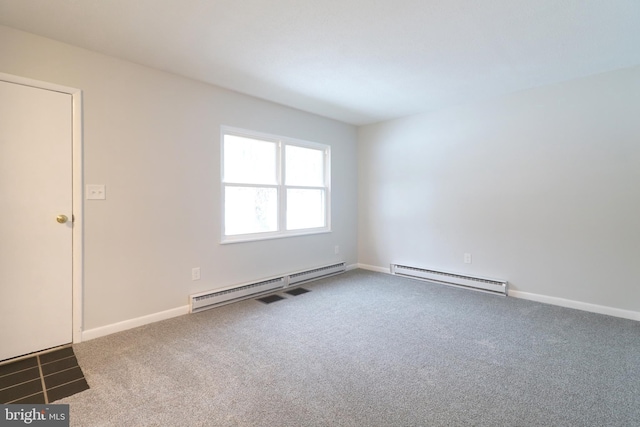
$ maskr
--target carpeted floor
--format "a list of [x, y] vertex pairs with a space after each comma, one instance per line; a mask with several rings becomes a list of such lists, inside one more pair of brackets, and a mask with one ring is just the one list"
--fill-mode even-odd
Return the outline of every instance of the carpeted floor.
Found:
[[510, 298], [501, 297], [359, 270], [304, 285], [310, 292], [295, 296], [280, 294], [286, 298], [266, 305], [253, 299], [192, 315], [188, 315], [82, 343], [73, 348], [91, 388], [58, 402], [71, 404], [71, 426], [510, 426], [640, 426], [640, 323], [616, 318]]

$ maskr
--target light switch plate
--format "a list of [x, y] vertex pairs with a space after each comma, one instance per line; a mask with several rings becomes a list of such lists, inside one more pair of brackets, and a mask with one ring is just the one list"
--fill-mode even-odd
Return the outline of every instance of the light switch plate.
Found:
[[106, 185], [86, 185], [86, 200], [106, 200]]

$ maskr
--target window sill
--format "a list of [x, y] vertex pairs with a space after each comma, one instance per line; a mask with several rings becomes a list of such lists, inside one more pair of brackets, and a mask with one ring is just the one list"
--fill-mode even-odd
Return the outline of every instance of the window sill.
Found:
[[259, 236], [255, 235], [245, 235], [224, 237], [220, 242], [221, 245], [250, 242], [278, 239], [311, 235], [332, 233], [330, 228], [323, 228], [321, 229], [306, 230], [298, 232], [287, 232], [286, 234], [280, 233], [264, 233]]

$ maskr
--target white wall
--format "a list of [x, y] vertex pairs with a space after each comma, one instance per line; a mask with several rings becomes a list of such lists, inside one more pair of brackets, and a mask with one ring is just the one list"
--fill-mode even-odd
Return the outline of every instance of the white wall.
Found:
[[[355, 127], [110, 57], [0, 26], [0, 72], [51, 82], [84, 90], [84, 178], [86, 184], [107, 184], [107, 201], [85, 201], [85, 249], [84, 330], [92, 329], [184, 306], [190, 294], [343, 260], [350, 264], [357, 262], [356, 247], [357, 214], [356, 131]], [[328, 144], [332, 146], [332, 233], [257, 242], [220, 245], [219, 137], [221, 124]], [[202, 281], [191, 281], [191, 267], [202, 268]], [[334, 245], [340, 245], [340, 255], [334, 255]]]
[[[498, 100], [366, 126], [359, 129], [359, 263], [386, 268], [393, 262], [507, 279], [514, 290], [638, 312], [640, 303], [640, 68], [633, 68], [531, 90]], [[473, 264], [463, 264], [463, 253], [473, 254]]]

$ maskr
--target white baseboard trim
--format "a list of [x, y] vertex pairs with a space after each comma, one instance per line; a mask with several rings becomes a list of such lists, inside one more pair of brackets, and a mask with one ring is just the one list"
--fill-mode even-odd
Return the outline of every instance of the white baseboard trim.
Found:
[[356, 268], [377, 272], [389, 274], [391, 274], [391, 272], [390, 268], [387, 268], [381, 267], [365, 264], [358, 263]]
[[[97, 338], [141, 326], [163, 320], [184, 315], [189, 313], [189, 305], [180, 307], [124, 321], [84, 331], [81, 334], [81, 342]], [[345, 267], [345, 271], [353, 270], [359, 268], [359, 264], [350, 264]]]
[[531, 293], [513, 290], [509, 290], [508, 295], [512, 297], [524, 299], [553, 305], [585, 311], [612, 316], [622, 318], [633, 320], [640, 321], [640, 312], [638, 312], [611, 307], [578, 301], [555, 297]]
[[[112, 334], [148, 324], [184, 315], [189, 313], [189, 305], [180, 307], [124, 321], [88, 330], [82, 331], [80, 341], [73, 341], [76, 342], [80, 342], [89, 340]], [[359, 268], [359, 264], [350, 264], [345, 267], [345, 271], [353, 270]]]
[[[508, 295], [512, 297], [590, 312], [638, 321], [640, 321], [640, 312], [599, 305], [561, 298], [513, 290], [509, 290]], [[82, 332], [82, 341], [86, 341], [152, 323], [184, 315], [189, 313], [189, 305], [180, 307], [108, 325], [88, 330]], [[381, 273], [391, 274], [390, 268], [379, 267], [360, 263], [348, 265], [346, 268], [347, 271], [358, 268]]]
[[[508, 297], [518, 298], [569, 308], [606, 315], [638, 321], [640, 321], [640, 312], [628, 310], [578, 301], [555, 297], [513, 290], [508, 290]], [[358, 268], [382, 273], [391, 274], [390, 268], [387, 268], [358, 263]]]
[[183, 315], [188, 314], [189, 310], [189, 305], [180, 307], [128, 320], [88, 330], [82, 332], [82, 341], [85, 341], [108, 335], [159, 321], [164, 320]]

